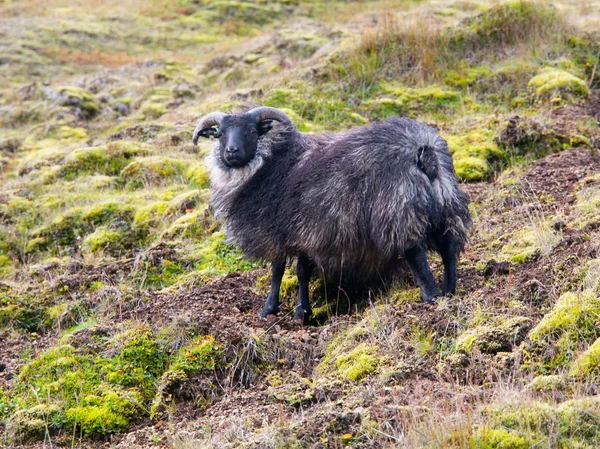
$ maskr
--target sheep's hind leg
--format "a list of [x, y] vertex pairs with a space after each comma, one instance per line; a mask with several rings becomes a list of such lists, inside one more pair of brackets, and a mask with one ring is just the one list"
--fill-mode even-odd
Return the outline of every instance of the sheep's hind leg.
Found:
[[305, 256], [299, 256], [297, 266], [297, 274], [299, 285], [299, 295], [294, 320], [302, 320], [305, 324], [312, 313], [309, 298], [309, 282], [314, 266], [312, 262]]
[[442, 294], [445, 295], [454, 295], [456, 292], [457, 273], [458, 251], [456, 239], [452, 234], [446, 234], [436, 239], [436, 243], [444, 265], [444, 278]]
[[272, 262], [271, 273], [272, 271], [272, 276], [269, 293], [264, 307], [260, 315], [261, 317], [265, 318], [269, 315], [277, 314], [280, 310], [279, 301], [279, 295], [281, 284], [285, 269], [286, 263], [285, 259], [281, 261], [276, 260]]
[[405, 257], [410, 267], [416, 282], [421, 290], [421, 296], [426, 303], [434, 304], [436, 301], [436, 297], [440, 296], [440, 293], [427, 261], [426, 252], [423, 247], [418, 245], [406, 252]]

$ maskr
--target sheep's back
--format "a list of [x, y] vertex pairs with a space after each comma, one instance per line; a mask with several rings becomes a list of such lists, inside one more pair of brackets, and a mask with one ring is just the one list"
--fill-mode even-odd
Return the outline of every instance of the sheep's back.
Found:
[[362, 265], [378, 266], [403, 253], [407, 249], [423, 239], [428, 230], [435, 225], [440, 216], [440, 205], [434, 194], [431, 183], [415, 163], [419, 143], [428, 143], [427, 139], [435, 139], [436, 135], [420, 137], [391, 121], [381, 124], [362, 128], [346, 133], [326, 147], [305, 154], [303, 160], [289, 176], [285, 199], [282, 205], [283, 218], [290, 247], [310, 255], [320, 264], [332, 268], [342, 263], [358, 263]]

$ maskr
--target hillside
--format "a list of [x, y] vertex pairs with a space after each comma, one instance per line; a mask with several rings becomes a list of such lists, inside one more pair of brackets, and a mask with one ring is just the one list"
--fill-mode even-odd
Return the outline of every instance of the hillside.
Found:
[[[600, 35], [600, 1], [419, 1], [217, 0], [67, 2], [63, 0], [0, 1], [0, 410], [0, 446], [8, 448], [335, 448], [463, 448], [500, 449], [600, 447]], [[310, 283], [315, 315], [307, 327], [291, 320], [298, 286], [291, 269], [283, 277], [283, 313], [266, 321], [258, 317], [268, 290], [270, 271], [225, 241], [223, 229], [208, 207], [209, 183], [203, 160], [211, 143], [191, 144], [196, 121], [208, 112], [261, 104], [282, 108], [304, 132], [346, 129], [399, 114], [432, 124], [448, 142], [462, 187], [470, 196], [474, 223], [470, 242], [459, 263], [458, 295], [426, 306], [409, 276], [372, 298], [350, 298], [342, 289], [332, 295], [322, 276]], [[439, 257], [431, 256], [436, 279], [443, 275]]]

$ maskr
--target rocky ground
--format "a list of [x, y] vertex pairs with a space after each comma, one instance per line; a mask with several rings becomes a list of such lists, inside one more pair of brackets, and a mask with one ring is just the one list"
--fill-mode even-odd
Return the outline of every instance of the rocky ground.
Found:
[[[511, 3], [364, 1], [219, 1], [66, 3], [29, 1], [0, 3], [0, 173], [0, 440], [3, 447], [255, 448], [594, 448], [600, 446], [600, 98], [598, 2]], [[449, 143], [462, 188], [470, 195], [474, 224], [470, 242], [459, 263], [459, 293], [432, 306], [423, 304], [409, 275], [372, 296], [351, 299], [319, 277], [311, 285], [315, 316], [306, 327], [291, 320], [298, 284], [290, 269], [283, 278], [283, 313], [264, 321], [258, 317], [268, 290], [269, 270], [228, 243], [208, 206], [209, 186], [203, 159], [209, 145], [190, 145], [194, 122], [206, 112], [260, 103], [284, 108], [302, 131], [340, 130], [394, 115], [409, 115], [436, 126]], [[431, 255], [436, 277], [442, 276], [439, 257]]]

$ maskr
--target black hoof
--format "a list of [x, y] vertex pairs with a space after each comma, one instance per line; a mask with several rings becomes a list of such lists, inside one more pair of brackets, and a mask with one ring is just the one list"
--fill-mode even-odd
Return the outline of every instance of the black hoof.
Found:
[[301, 321], [304, 323], [302, 324], [307, 324], [311, 315], [311, 310], [306, 311], [300, 308], [298, 308], [295, 314], [293, 319], [296, 321]]
[[437, 305], [438, 303], [438, 298], [439, 297], [435, 296], [430, 298], [425, 298], [423, 299], [426, 304], [433, 305]]
[[267, 318], [268, 315], [276, 315], [278, 314], [280, 310], [279, 307], [268, 307], [270, 308], [265, 307], [261, 312], [259, 315], [262, 318]]

